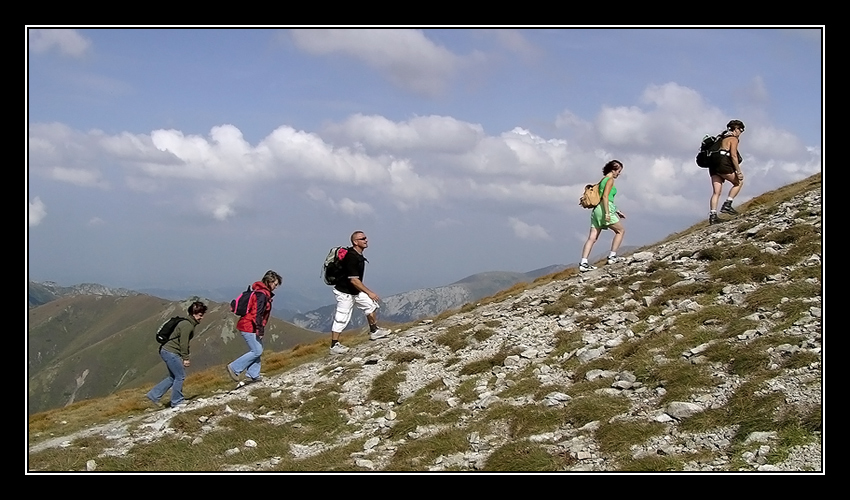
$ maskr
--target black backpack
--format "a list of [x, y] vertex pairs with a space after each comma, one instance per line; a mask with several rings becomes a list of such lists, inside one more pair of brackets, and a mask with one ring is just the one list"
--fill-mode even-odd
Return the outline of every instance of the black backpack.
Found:
[[156, 334], [156, 339], [159, 344], [163, 345], [169, 340], [171, 335], [179, 322], [188, 319], [178, 316], [174, 316], [163, 324], [158, 330]]
[[719, 150], [722, 143], [723, 134], [716, 135], [718, 136], [705, 135], [701, 143], [699, 151], [696, 157], [696, 164], [702, 168], [709, 168], [715, 159], [711, 156]]
[[251, 296], [255, 292], [252, 290], [252, 286], [249, 285], [247, 289], [243, 292], [235, 299], [231, 301], [230, 306], [233, 313], [239, 316], [245, 316], [248, 312], [248, 307]]
[[321, 275], [326, 285], [335, 285], [340, 277], [342, 272], [342, 268], [341, 261], [351, 249], [347, 247], [338, 246], [330, 249], [324, 261], [322, 268]]

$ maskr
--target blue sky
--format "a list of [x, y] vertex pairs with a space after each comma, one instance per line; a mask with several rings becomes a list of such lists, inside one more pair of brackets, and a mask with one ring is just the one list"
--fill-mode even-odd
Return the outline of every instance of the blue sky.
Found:
[[[738, 202], [822, 171], [823, 75], [823, 28], [697, 29], [598, 28], [576, 29], [282, 29], [248, 28], [170, 29], [48, 29], [27, 27], [27, 279], [71, 285], [85, 281], [130, 288], [241, 287], [273, 268], [283, 276], [285, 287], [323, 288], [318, 271], [330, 245], [346, 244], [351, 231], [362, 229], [370, 237], [365, 283], [382, 296], [417, 288], [444, 285], [482, 271], [528, 271], [550, 265], [577, 262], [589, 227], [589, 212], [577, 205], [584, 184], [598, 181], [604, 162], [616, 158], [626, 166], [618, 181], [617, 206], [626, 213], [624, 246], [647, 245], [707, 218], [710, 182], [706, 171], [695, 166], [694, 156], [703, 134], [720, 132], [731, 119], [741, 119], [747, 127], [740, 146], [746, 182]], [[612, 237], [604, 232], [593, 253], [607, 251]]]

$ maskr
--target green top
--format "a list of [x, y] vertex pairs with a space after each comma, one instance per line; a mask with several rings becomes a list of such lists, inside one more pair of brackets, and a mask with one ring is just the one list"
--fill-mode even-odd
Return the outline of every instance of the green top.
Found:
[[[599, 188], [600, 200], [604, 194], [604, 190], [607, 183], [611, 178], [606, 176], [599, 182]], [[617, 192], [617, 187], [613, 185], [610, 191], [608, 200], [610, 204], [614, 202], [614, 197]]]
[[189, 342], [194, 335], [194, 329], [198, 322], [195, 318], [191, 316], [184, 321], [181, 321], [177, 324], [168, 341], [161, 348], [178, 355], [184, 360], [189, 360]]

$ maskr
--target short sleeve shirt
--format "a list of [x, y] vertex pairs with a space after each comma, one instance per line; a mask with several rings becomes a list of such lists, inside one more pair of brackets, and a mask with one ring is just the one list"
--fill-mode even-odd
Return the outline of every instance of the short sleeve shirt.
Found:
[[342, 276], [335, 286], [338, 291], [352, 295], [356, 295], [361, 292], [351, 284], [350, 278], [355, 277], [362, 281], [365, 269], [365, 264], [366, 260], [364, 256], [351, 248], [341, 262], [343, 271]]

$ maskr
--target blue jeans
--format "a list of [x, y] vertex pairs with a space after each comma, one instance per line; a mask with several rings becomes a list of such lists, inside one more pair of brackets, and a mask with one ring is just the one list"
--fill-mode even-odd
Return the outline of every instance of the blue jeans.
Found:
[[260, 369], [261, 365], [260, 358], [263, 351], [262, 341], [254, 332], [240, 332], [247, 344], [250, 350], [245, 354], [238, 358], [229, 365], [232, 370], [238, 375], [245, 371], [247, 376], [252, 379], [258, 379], [260, 375]]
[[163, 380], [147, 393], [147, 397], [157, 405], [167, 391], [171, 388], [171, 406], [174, 407], [184, 402], [184, 396], [182, 390], [185, 377], [185, 372], [182, 358], [177, 354], [171, 352], [164, 349], [160, 349], [160, 355], [164, 361], [169, 372], [169, 376]]

